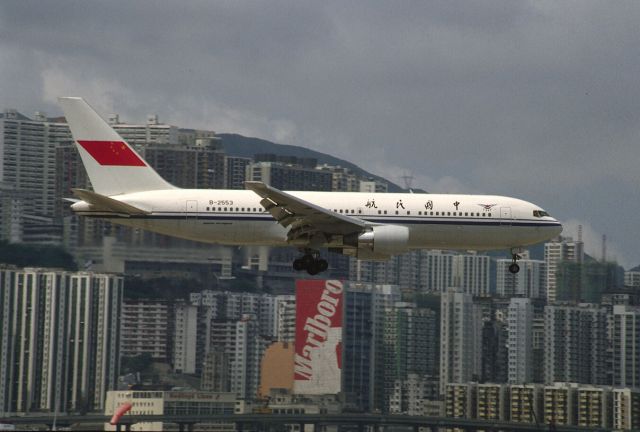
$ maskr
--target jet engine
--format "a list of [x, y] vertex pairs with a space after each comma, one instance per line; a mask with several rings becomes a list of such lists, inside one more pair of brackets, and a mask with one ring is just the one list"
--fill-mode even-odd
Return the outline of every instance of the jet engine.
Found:
[[390, 256], [405, 253], [408, 249], [409, 230], [406, 226], [388, 225], [379, 225], [377, 226], [372, 226], [371, 230], [358, 234], [357, 238], [347, 239], [346, 243], [357, 248], [357, 258], [369, 260], [387, 260]]

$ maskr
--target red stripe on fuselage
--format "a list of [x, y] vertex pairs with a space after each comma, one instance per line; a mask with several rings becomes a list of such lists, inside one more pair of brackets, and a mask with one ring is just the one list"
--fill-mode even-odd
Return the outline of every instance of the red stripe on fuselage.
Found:
[[145, 162], [130, 148], [123, 141], [97, 141], [79, 140], [78, 142], [100, 165], [115, 166], [146, 166]]

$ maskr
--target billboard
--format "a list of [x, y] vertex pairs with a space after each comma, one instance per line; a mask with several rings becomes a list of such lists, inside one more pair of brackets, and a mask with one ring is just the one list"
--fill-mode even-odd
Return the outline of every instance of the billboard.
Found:
[[341, 376], [343, 288], [343, 282], [336, 280], [297, 280], [296, 285], [296, 321], [294, 375], [294, 392], [298, 394], [335, 394], [341, 392]]

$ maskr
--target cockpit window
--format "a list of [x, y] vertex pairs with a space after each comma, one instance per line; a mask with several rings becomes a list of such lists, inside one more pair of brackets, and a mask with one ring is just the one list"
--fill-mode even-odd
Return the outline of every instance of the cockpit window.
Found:
[[533, 212], [533, 216], [538, 218], [545, 217], [549, 216], [549, 215], [546, 211], [540, 210], [534, 210]]

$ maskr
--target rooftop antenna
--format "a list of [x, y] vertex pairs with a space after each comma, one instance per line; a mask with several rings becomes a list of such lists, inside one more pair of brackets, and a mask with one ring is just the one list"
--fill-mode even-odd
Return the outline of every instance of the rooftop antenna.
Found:
[[578, 225], [578, 242], [582, 242], [583, 241], [582, 230], [583, 232], [583, 227], [580, 223], [580, 225]]
[[602, 237], [602, 261], [603, 263], [606, 262], [606, 244], [607, 238], [605, 234], [603, 234]]

